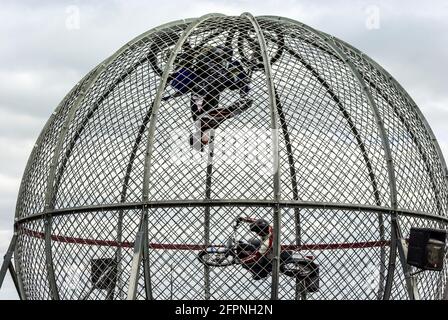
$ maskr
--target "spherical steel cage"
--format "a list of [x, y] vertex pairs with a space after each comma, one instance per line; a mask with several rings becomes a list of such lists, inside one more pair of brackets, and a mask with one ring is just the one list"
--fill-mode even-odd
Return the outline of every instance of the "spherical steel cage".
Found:
[[[447, 297], [447, 256], [442, 272], [426, 271], [414, 276], [417, 269], [406, 264], [406, 244], [411, 226], [447, 229], [448, 183], [446, 164], [433, 133], [416, 105], [402, 87], [381, 67], [365, 55], [341, 40], [290, 19], [270, 16], [254, 17], [246, 12], [240, 16], [213, 14], [163, 25], [139, 36], [87, 74], [63, 100], [49, 119], [38, 139], [26, 167], [18, 198], [15, 225], [17, 239], [14, 260], [23, 296], [28, 299], [404, 299], [412, 298], [442, 299]], [[197, 68], [198, 57], [217, 48], [232, 49], [228, 62], [240, 67], [235, 74], [245, 76], [246, 91], [228, 87], [199, 97], [205, 106], [214, 98], [216, 111], [228, 114], [231, 107], [250, 100], [249, 107], [233, 114], [208, 131], [210, 140], [201, 153], [191, 147], [189, 141], [195, 126], [190, 108], [195, 105], [195, 92], [173, 90], [173, 81], [177, 71]], [[269, 269], [261, 279], [254, 278], [254, 269], [241, 263], [220, 267], [205, 265], [197, 255], [208, 247], [225, 248], [237, 217], [265, 218], [273, 228], [267, 264], [254, 264]], [[318, 269], [318, 278], [314, 272], [296, 278], [286, 275], [280, 257], [284, 251]], [[252, 235], [246, 223], [236, 230], [235, 239], [247, 239]]]

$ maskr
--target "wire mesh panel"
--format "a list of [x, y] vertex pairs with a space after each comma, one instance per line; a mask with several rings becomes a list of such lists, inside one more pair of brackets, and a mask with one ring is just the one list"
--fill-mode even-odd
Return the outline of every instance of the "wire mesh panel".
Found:
[[21, 286], [27, 299], [405, 299], [409, 298], [440, 299], [448, 297], [447, 254], [442, 271], [420, 272], [406, 263], [406, 248], [412, 226], [447, 230], [448, 186], [446, 165], [435, 138], [418, 108], [400, 85], [380, 66], [350, 45], [298, 22], [278, 17], [256, 17], [246, 13], [240, 16], [211, 15], [166, 24], [137, 37], [89, 73], [60, 104], [39, 137], [24, 174], [18, 199], [15, 226], [19, 235], [14, 258]]
[[[282, 243], [284, 250], [290, 250], [303, 257], [309, 257], [319, 265], [319, 291], [308, 294], [310, 299], [376, 299], [382, 297], [385, 285], [387, 267], [389, 260], [390, 242], [385, 239], [390, 239], [390, 223], [381, 213], [344, 210], [299, 209], [285, 209], [283, 216]], [[284, 277], [283, 285], [288, 288], [285, 292], [285, 299], [294, 299], [296, 294], [300, 294], [303, 289], [299, 286], [296, 292], [296, 279]], [[297, 230], [297, 214], [301, 228]]]
[[42, 221], [34, 221], [32, 222], [23, 224], [19, 230], [19, 241], [16, 253], [20, 258], [16, 263], [17, 270], [27, 270], [21, 277], [21, 281], [24, 287], [24, 296], [28, 299], [37, 300], [50, 299], [50, 291], [49, 284], [45, 276], [46, 272], [45, 267], [45, 244], [42, 236], [44, 227]]

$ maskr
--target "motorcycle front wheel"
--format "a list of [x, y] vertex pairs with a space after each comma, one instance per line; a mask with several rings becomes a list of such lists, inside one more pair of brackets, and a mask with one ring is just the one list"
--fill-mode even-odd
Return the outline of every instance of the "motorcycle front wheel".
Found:
[[229, 249], [219, 248], [215, 248], [211, 247], [206, 249], [202, 251], [198, 254], [198, 258], [200, 262], [208, 266], [219, 267], [223, 267], [231, 265], [236, 263], [236, 257], [231, 253]]

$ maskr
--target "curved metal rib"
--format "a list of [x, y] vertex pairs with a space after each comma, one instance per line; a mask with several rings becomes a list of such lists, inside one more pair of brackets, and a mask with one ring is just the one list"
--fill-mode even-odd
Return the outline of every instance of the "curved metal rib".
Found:
[[[167, 81], [175, 59], [185, 41], [197, 26], [212, 17], [223, 16], [219, 14], [209, 14], [199, 18], [190, 24], [179, 39], [170, 55], [159, 84], [152, 109], [148, 135], [144, 165], [143, 186], [142, 201], [148, 201], [149, 197], [149, 180], [151, 172], [153, 145], [154, 147], [154, 140], [155, 128], [157, 121], [157, 116], [161, 101], [162, 95], [166, 87]], [[148, 224], [148, 209], [146, 206], [143, 210], [140, 224], [141, 228]], [[137, 283], [130, 283], [129, 288], [128, 299], [135, 299]], [[145, 274], [149, 272], [149, 262], [144, 256], [144, 266]], [[147, 276], [145, 277], [146, 281], [145, 286], [146, 290], [150, 290], [151, 283]], [[144, 247], [147, 247], [148, 243], [148, 235], [145, 231], [144, 240]], [[139, 265], [137, 265], [135, 269], [131, 270], [131, 275], [136, 273], [138, 274]], [[148, 230], [145, 227], [143, 231]]]
[[89, 80], [83, 84], [79, 95], [71, 109], [69, 111], [58, 138], [54, 151], [47, 180], [47, 187], [45, 195], [45, 210], [46, 214], [44, 222], [45, 226], [45, 243], [46, 265], [52, 299], [59, 300], [59, 294], [54, 271], [51, 249], [51, 236], [50, 238], [52, 221], [51, 212], [54, 208], [54, 185], [55, 169], [57, 164], [59, 153], [62, 148], [63, 142], [68, 131], [69, 125], [73, 118], [75, 112], [83, 100], [87, 89], [97, 78], [104, 69], [104, 65], [97, 68]]
[[[267, 45], [262, 31], [256, 19], [250, 13], [243, 13], [242, 16], [248, 18], [256, 32], [263, 60], [267, 88], [268, 90], [271, 115], [272, 144], [273, 152], [273, 167], [274, 171], [273, 175], [274, 193], [274, 201], [277, 202], [280, 200], [280, 175], [279, 152], [278, 114], [275, 93], [275, 89], [272, 77], [271, 65], [269, 57], [267, 53]], [[273, 215], [274, 221], [273, 261], [272, 272], [271, 299], [278, 300], [280, 264], [280, 253], [281, 219], [281, 208], [277, 205], [274, 209]]]
[[[299, 200], [298, 186], [297, 181], [297, 174], [296, 174], [294, 157], [287, 124], [280, 99], [276, 89], [275, 93], [277, 108], [282, 129], [283, 137], [284, 138], [287, 151], [289, 167], [290, 170], [291, 184], [293, 196], [293, 200]], [[294, 208], [295, 231], [296, 235], [296, 245], [302, 245], [301, 234], [301, 223], [300, 208]], [[303, 289], [300, 280], [296, 279], [295, 292], [295, 297], [298, 301], [299, 295], [304, 301], [306, 298], [306, 293]]]
[[[376, 177], [374, 173], [372, 164], [368, 156], [366, 147], [360, 136], [359, 132], [350, 115], [338, 97], [331, 88], [329, 84], [321, 77], [319, 73], [298, 54], [293, 50], [287, 47], [284, 49], [290, 54], [297, 59], [304, 65], [306, 69], [310, 71], [313, 75], [326, 90], [327, 93], [332, 99], [335, 102], [346, 121], [355, 138], [367, 168], [367, 171], [371, 182], [373, 195], [375, 200], [376, 205], [381, 206], [381, 200]], [[383, 292], [382, 284], [384, 280], [382, 278], [384, 273], [383, 269], [384, 261], [384, 248], [381, 249], [380, 283], [379, 292]], [[293, 188], [293, 192], [294, 200], [298, 200], [297, 182], [295, 176], [295, 170], [291, 172]], [[384, 226], [382, 214], [379, 215], [380, 240], [384, 240]], [[294, 160], [289, 159], [290, 167]], [[282, 117], [283, 112], [281, 112], [280, 118], [282, 121]], [[288, 143], [286, 143], [287, 147], [288, 148]], [[289, 149], [291, 149], [290, 145]]]
[[[23, 177], [27, 177], [37, 151], [42, 141], [50, 126], [53, 122], [56, 117], [59, 113], [65, 103], [67, 98], [71, 96], [78, 88], [78, 86], [82, 83], [89, 77], [90, 73], [89, 73], [73, 88], [70, 91], [64, 98], [50, 117], [47, 121], [38, 138], [34, 146], [26, 165]], [[22, 275], [20, 263], [17, 259], [20, 255], [15, 252], [14, 257], [14, 263], [17, 271], [19, 288], [21, 289], [23, 299], [26, 300], [27, 299], [25, 290], [24, 289], [21, 275]], [[25, 185], [26, 187], [25, 179], [22, 179], [19, 189], [19, 199], [22, 197], [25, 191]], [[20, 205], [21, 201], [17, 201], [16, 209], [15, 214], [15, 221], [19, 220], [20, 212]], [[15, 232], [19, 233], [21, 229], [17, 226], [15, 226]], [[47, 268], [47, 273], [52, 275], [51, 271], [52, 267], [51, 266], [49, 271]], [[47, 259], [48, 256], [46, 254], [46, 263], [53, 263]], [[47, 252], [49, 251], [46, 247], [45, 250]]]
[[58, 162], [60, 153], [67, 134], [69, 126], [73, 119], [76, 112], [82, 103], [88, 89], [95, 83], [99, 76], [114, 60], [118, 56], [127, 50], [134, 44], [153, 33], [166, 27], [172, 24], [172, 22], [149, 31], [136, 38], [121, 48], [113, 55], [101, 63], [90, 75], [89, 81], [83, 84], [79, 95], [76, 99], [73, 105], [69, 111], [65, 120], [57, 141], [52, 158], [47, 181], [47, 189], [45, 195], [45, 211], [48, 212], [46, 219], [45, 232], [46, 235], [45, 246], [47, 271], [49, 280], [52, 298], [57, 300], [59, 299], [59, 295], [54, 272], [51, 250], [51, 239], [49, 236], [51, 229], [51, 224], [52, 220], [51, 215], [51, 211], [54, 210], [54, 200], [56, 195], [57, 189], [56, 190], [55, 172]]
[[[386, 131], [377, 106], [373, 98], [364, 81], [363, 77], [351, 61], [337, 46], [334, 37], [329, 36], [297, 21], [291, 19], [275, 17], [279, 20], [284, 20], [299, 25], [313, 34], [326, 43], [340, 60], [347, 65], [360, 85], [363, 92], [364, 93], [376, 119], [383, 147], [389, 178], [389, 185], [391, 200], [391, 207], [395, 213], [397, 207], [397, 196], [396, 179], [393, 164], [392, 154]], [[384, 299], [388, 299], [390, 295], [390, 291], [392, 284], [395, 267], [396, 253], [396, 248], [398, 247], [401, 263], [405, 274], [408, 292], [411, 299], [419, 297], [411, 278], [409, 269], [405, 261], [405, 254], [403, 244], [401, 241], [401, 232], [396, 214], [392, 214], [391, 219], [392, 228], [391, 232], [392, 240], [392, 246], [390, 252], [389, 266], [388, 270]]]
[[[125, 175], [123, 181], [122, 189], [120, 197], [120, 202], [123, 203], [126, 201], [128, 186], [134, 163], [137, 153], [139, 147], [144, 133], [147, 126], [150, 120], [151, 115], [153, 106], [151, 102], [151, 106], [145, 115], [141, 124], [130, 154], [130, 157], [126, 168]], [[121, 243], [122, 237], [122, 228], [123, 212], [124, 211], [120, 210], [118, 218], [117, 229], [117, 241]], [[224, 31], [220, 30], [219, 32], [216, 32], [208, 36], [204, 39], [201, 42], [195, 49], [204, 45], [209, 41], [214, 38], [220, 35]], [[120, 265], [121, 261], [121, 247], [118, 247], [116, 254], [117, 264]], [[132, 67], [135, 68], [135, 66]]]
[[[362, 140], [358, 130], [349, 114], [340, 100], [333, 91], [330, 86], [311, 65], [304, 60], [301, 55], [300, 55], [290, 48], [283, 44], [283, 49], [298, 60], [309, 71], [313, 74], [313, 75], [326, 90], [326, 91], [339, 108], [353, 134], [356, 140], [367, 167], [369, 177], [371, 181], [375, 203], [379, 206], [381, 206], [381, 201], [378, 186], [371, 162], [368, 156], [366, 147]], [[288, 160], [290, 169], [293, 197], [294, 200], [299, 200], [294, 160], [286, 121], [283, 112], [281, 102], [276, 91], [276, 96], [277, 106], [288, 155]], [[381, 248], [380, 284], [378, 290], [378, 295], [381, 296], [383, 291], [385, 257], [385, 248]], [[296, 225], [296, 239], [299, 244], [301, 242], [300, 229], [300, 213], [299, 209], [295, 209]], [[384, 223], [382, 214], [378, 215], [379, 232], [380, 240], [384, 240]], [[266, 38], [274, 42], [277, 40], [267, 34]], [[335, 55], [332, 51], [327, 51], [324, 47], [318, 46], [333, 56]], [[281, 45], [279, 42], [277, 45]]]
[[[432, 131], [420, 110], [412, 99], [402, 87], [390, 74], [374, 61], [349, 44], [339, 39], [337, 39], [356, 53], [361, 55], [373, 65], [384, 73], [395, 86], [405, 95], [408, 100], [414, 107], [430, 137], [440, 160], [448, 185], [448, 169], [439, 145]], [[423, 147], [418, 139], [413, 139], [414, 134], [412, 131], [411, 126], [407, 122], [403, 116], [390, 100], [386, 98], [385, 94], [372, 82], [368, 78], [361, 70], [358, 70], [364, 80], [368, 82], [387, 102], [390, 106], [394, 113], [404, 125], [408, 133], [416, 144], [419, 153], [425, 163], [425, 169], [431, 179], [438, 208], [441, 208], [440, 199], [437, 198], [438, 191], [436, 185], [434, 175], [426, 155], [424, 154]], [[315, 42], [305, 39], [301, 39], [308, 44], [325, 52], [343, 63], [345, 63], [343, 59], [333, 52]], [[265, 18], [276, 20], [290, 21], [303, 27], [309, 27], [299, 22], [290, 19], [272, 16], [262, 16]], [[318, 32], [328, 37], [332, 36], [322, 32]], [[444, 214], [443, 209], [439, 211], [442, 216]]]
[[[378, 185], [373, 171], [373, 167], [367, 154], [367, 151], [356, 127], [350, 115], [327, 83], [311, 65], [306, 62], [303, 58], [288, 46], [284, 45], [284, 50], [300, 61], [317, 79], [327, 91], [331, 98], [335, 101], [344, 117], [347, 121], [350, 128], [356, 140], [367, 167], [368, 172], [372, 185], [375, 202], [378, 206], [381, 206], [380, 193], [379, 195]], [[289, 140], [289, 135], [278, 95], [276, 91], [276, 96], [282, 129], [286, 144], [292, 184], [292, 188], [294, 200], [298, 200], [297, 180], [295, 171], [294, 160], [292, 156], [292, 149]], [[380, 279], [378, 291], [378, 297], [382, 295], [383, 290], [385, 258], [385, 248], [381, 248], [381, 254]], [[384, 223], [382, 214], [378, 214], [378, 219], [380, 240], [384, 240]], [[299, 212], [295, 212], [296, 219], [296, 225], [297, 241], [300, 242], [300, 217]], [[328, 51], [323, 47], [321, 48], [333, 56], [334, 56], [334, 52]], [[267, 38], [274, 42], [277, 41], [268, 35]]]
[[[330, 39], [324, 36], [317, 31], [314, 31], [320, 38], [327, 42], [328, 45], [337, 53], [350, 69], [358, 82], [372, 110], [376, 120], [382, 143], [385, 156], [386, 165], [388, 170], [390, 194], [391, 198], [391, 207], [394, 211], [398, 208], [397, 201], [397, 194], [395, 170], [393, 164], [392, 154], [389, 141], [385, 127], [378, 108], [373, 97], [366, 84], [363, 78], [349, 58], [345, 54], [336, 44], [333, 39]], [[408, 292], [411, 299], [417, 299], [418, 297], [416, 290], [415, 292], [414, 284], [411, 278], [409, 268], [406, 262], [405, 250], [401, 241], [402, 238], [397, 215], [393, 214], [392, 217], [392, 234], [395, 234], [395, 238], [393, 242], [397, 244], [401, 262], [406, 279]], [[394, 270], [394, 261], [390, 261], [387, 284], [388, 287], [393, 278]], [[384, 294], [390, 294], [388, 290]]]

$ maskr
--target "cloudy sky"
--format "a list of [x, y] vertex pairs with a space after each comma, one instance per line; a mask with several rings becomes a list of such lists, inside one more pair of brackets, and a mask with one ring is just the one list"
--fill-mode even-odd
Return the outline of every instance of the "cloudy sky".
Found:
[[[295, 19], [347, 41], [374, 59], [394, 76], [412, 96], [430, 123], [446, 157], [448, 157], [448, 79], [448, 0], [414, 1], [348, 0], [344, 1], [268, 0], [106, 0], [72, 1], [28, 0], [0, 0], [0, 129], [0, 214], [0, 257], [5, 253], [11, 236], [15, 203], [22, 173], [34, 142], [49, 116], [66, 93], [91, 69], [134, 37], [160, 24], [179, 19], [198, 16], [212, 12], [219, 12], [230, 15], [238, 15], [246, 11], [256, 15], [277, 15]], [[17, 299], [11, 281], [8, 277], [0, 293], [0, 299]]]

